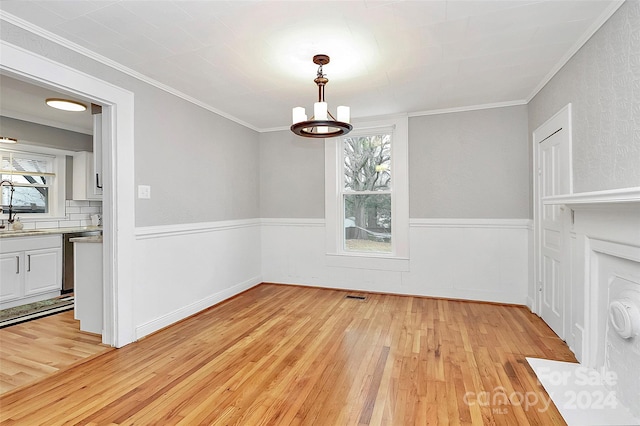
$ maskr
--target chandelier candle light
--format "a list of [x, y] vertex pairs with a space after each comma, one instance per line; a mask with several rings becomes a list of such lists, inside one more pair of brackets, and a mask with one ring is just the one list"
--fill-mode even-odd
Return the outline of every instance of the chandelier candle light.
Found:
[[350, 118], [350, 109], [346, 106], [337, 106], [337, 119], [328, 111], [328, 107], [324, 97], [324, 87], [329, 81], [323, 73], [323, 65], [329, 64], [330, 60], [329, 55], [319, 54], [313, 57], [313, 62], [319, 66], [317, 76], [314, 80], [318, 87], [318, 102], [314, 102], [314, 114], [311, 120], [308, 120], [304, 108], [300, 107], [293, 108], [292, 115], [293, 123], [291, 127], [291, 131], [300, 136], [314, 138], [329, 138], [347, 134], [354, 128], [349, 124]]

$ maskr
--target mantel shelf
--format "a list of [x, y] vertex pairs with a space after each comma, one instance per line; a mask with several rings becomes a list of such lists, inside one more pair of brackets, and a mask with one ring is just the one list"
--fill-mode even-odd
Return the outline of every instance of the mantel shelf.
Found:
[[542, 199], [543, 204], [548, 205], [565, 205], [572, 208], [587, 207], [593, 207], [597, 206], [604, 207], [608, 205], [627, 205], [640, 206], [640, 187], [627, 188], [611, 190], [559, 195], [546, 197]]

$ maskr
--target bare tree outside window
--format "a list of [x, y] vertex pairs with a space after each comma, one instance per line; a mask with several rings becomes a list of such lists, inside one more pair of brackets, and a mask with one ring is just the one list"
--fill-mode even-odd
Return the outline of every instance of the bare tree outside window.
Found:
[[392, 236], [391, 217], [391, 133], [382, 133], [363, 136], [347, 137], [343, 138], [344, 176], [344, 183], [343, 196], [344, 204], [345, 250], [371, 252], [391, 252], [391, 240]]

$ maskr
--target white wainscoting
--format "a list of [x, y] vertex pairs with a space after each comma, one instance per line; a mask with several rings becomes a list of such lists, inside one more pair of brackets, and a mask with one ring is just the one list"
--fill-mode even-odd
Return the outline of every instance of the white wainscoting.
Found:
[[177, 225], [145, 227], [136, 228], [135, 282], [133, 286], [134, 308], [133, 315], [137, 339], [156, 331], [231, 297], [262, 282], [261, 273], [260, 230], [260, 219]]
[[529, 244], [531, 223], [530, 219], [414, 219], [410, 221], [410, 254], [409, 271], [387, 271], [328, 266], [325, 246], [325, 225], [323, 219], [262, 219], [262, 281], [356, 290], [521, 304], [526, 304], [529, 278]]

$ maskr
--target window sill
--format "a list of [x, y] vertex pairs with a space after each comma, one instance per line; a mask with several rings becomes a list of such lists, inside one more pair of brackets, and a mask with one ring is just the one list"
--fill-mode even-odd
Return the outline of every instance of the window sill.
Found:
[[327, 253], [325, 257], [327, 266], [332, 267], [337, 267], [358, 269], [379, 270], [388, 271], [409, 272], [409, 258], [394, 257], [382, 255], [344, 254], [329, 254]]

